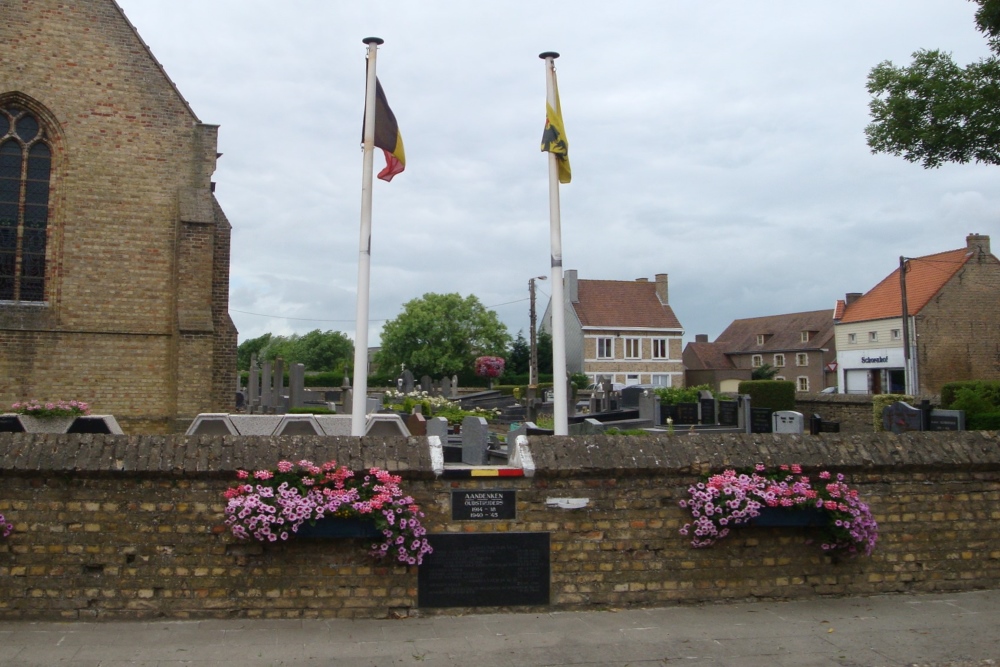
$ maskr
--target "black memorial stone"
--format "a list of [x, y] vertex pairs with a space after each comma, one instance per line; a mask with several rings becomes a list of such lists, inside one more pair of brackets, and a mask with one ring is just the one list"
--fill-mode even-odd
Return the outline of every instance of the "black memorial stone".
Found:
[[940, 410], [936, 409], [930, 411], [928, 430], [933, 431], [955, 431], [964, 430], [964, 421], [962, 413], [956, 410]]
[[679, 403], [674, 406], [676, 409], [676, 416], [674, 420], [675, 425], [681, 424], [686, 425], [698, 423], [698, 403]]
[[471, 520], [512, 520], [516, 518], [516, 490], [490, 490], [486, 491], [452, 491], [452, 521]]
[[534, 605], [547, 605], [550, 601], [550, 533], [470, 533], [466, 534], [433, 534], [427, 536], [434, 551], [426, 555], [418, 570], [418, 606], [428, 608]]
[[716, 417], [715, 413], [716, 407], [716, 403], [715, 399], [700, 399], [701, 413], [701, 423], [714, 425], [716, 422]]
[[768, 408], [755, 408], [751, 407], [751, 413], [750, 417], [751, 425], [751, 433], [772, 433], [772, 410]]
[[737, 401], [718, 401], [718, 424], [725, 426], [738, 426], [739, 420], [738, 415], [739, 405]]
[[882, 414], [883, 428], [887, 431], [897, 434], [907, 432], [922, 430], [922, 411], [904, 402], [897, 402], [884, 408]]

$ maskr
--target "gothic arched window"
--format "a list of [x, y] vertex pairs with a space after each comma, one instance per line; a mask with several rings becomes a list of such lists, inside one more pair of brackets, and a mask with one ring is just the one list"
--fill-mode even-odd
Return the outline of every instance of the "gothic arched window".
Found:
[[11, 104], [0, 107], [0, 300], [40, 302], [45, 300], [45, 267], [51, 164], [51, 151], [44, 128], [33, 114], [19, 106]]

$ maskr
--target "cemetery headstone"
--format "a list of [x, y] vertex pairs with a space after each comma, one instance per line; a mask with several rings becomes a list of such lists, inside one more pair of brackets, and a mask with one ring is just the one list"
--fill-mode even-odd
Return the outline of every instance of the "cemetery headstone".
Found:
[[962, 431], [966, 430], [965, 419], [965, 411], [959, 410], [932, 409], [930, 413], [929, 426], [929, 431]]
[[697, 424], [699, 420], [698, 409], [699, 407], [697, 403], [679, 403], [674, 406], [676, 409], [676, 416], [674, 420], [675, 425], [692, 425]]
[[701, 390], [699, 393], [699, 404], [701, 411], [701, 424], [716, 424], [716, 400], [710, 391]]
[[289, 408], [299, 408], [304, 407], [305, 400], [304, 393], [304, 377], [305, 369], [304, 364], [298, 363], [290, 364], [289, 373], [289, 385], [288, 404]]
[[402, 382], [402, 386], [401, 390], [405, 395], [415, 390], [415, 380], [412, 372], [408, 369], [404, 369], [401, 375]]
[[624, 409], [634, 409], [639, 407], [640, 397], [647, 390], [639, 385], [625, 386], [620, 392], [621, 398], [621, 407]]
[[772, 420], [771, 416], [773, 411], [768, 408], [754, 408], [750, 407], [750, 433], [772, 433]]
[[442, 378], [440, 383], [441, 389], [440, 395], [443, 397], [451, 397], [451, 382], [449, 377]]
[[739, 423], [739, 405], [738, 401], [718, 401], [718, 425], [737, 427]]
[[910, 405], [904, 402], [897, 402], [883, 408], [882, 417], [883, 428], [887, 431], [897, 434], [914, 431], [921, 431], [923, 419], [921, 410]]
[[645, 390], [639, 397], [638, 405], [639, 411], [639, 418], [642, 420], [647, 420], [654, 425], [659, 423], [659, 397], [651, 390]]
[[427, 420], [425, 424], [425, 431], [427, 436], [436, 436], [442, 439], [442, 443], [446, 443], [448, 438], [448, 423], [446, 419], [442, 417], [434, 417]]
[[427, 392], [429, 396], [433, 394], [433, 382], [429, 375], [423, 375], [420, 380], [420, 387], [421, 391]]
[[406, 421], [407, 428], [412, 436], [423, 436], [427, 435], [427, 419], [419, 412], [415, 411], [410, 415]]
[[482, 465], [486, 463], [489, 434], [488, 425], [485, 419], [481, 417], [468, 416], [463, 419], [461, 427], [462, 449], [462, 463], [469, 465]]
[[794, 411], [775, 411], [772, 415], [772, 433], [799, 434], [804, 434], [804, 414]]

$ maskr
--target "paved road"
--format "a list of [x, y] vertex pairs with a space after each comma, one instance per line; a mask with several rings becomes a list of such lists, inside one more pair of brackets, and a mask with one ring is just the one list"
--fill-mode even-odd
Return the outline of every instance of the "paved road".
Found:
[[938, 595], [910, 595], [669, 607], [660, 609], [571, 613], [440, 616], [399, 620], [260, 620], [58, 623], [0, 622], [0, 667], [52, 665], [79, 667], [251, 667], [281, 665], [334, 665], [347, 667], [436, 666], [489, 667], [585, 665], [647, 667], [671, 665], [761, 667], [832, 667], [931, 665], [978, 666], [1000, 664], [1000, 590]]

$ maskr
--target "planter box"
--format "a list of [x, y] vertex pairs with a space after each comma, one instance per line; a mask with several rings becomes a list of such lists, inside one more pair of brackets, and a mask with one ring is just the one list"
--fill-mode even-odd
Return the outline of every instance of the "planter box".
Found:
[[372, 520], [353, 518], [326, 517], [312, 523], [307, 521], [300, 526], [296, 534], [298, 537], [326, 539], [335, 538], [355, 538], [376, 539], [384, 537]]
[[827, 525], [829, 521], [828, 513], [815, 507], [801, 509], [797, 508], [771, 507], [763, 507], [759, 516], [750, 520], [749, 525], [771, 527], [817, 526], [822, 527]]

